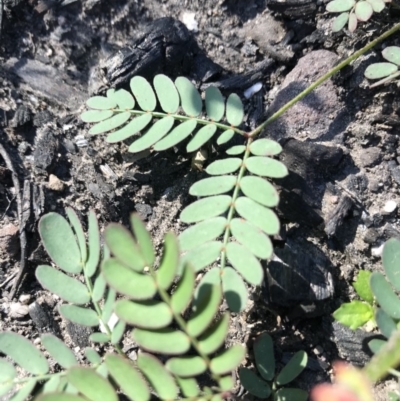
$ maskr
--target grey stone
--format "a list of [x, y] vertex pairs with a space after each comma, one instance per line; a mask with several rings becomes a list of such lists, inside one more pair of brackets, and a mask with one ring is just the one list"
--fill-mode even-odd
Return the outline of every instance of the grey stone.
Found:
[[377, 147], [369, 147], [371, 148], [363, 149], [359, 154], [359, 165], [362, 167], [371, 167], [379, 163], [381, 159], [381, 149]]

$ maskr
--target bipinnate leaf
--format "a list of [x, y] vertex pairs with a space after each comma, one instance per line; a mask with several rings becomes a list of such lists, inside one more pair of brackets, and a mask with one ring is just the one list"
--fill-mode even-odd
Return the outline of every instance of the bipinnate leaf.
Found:
[[90, 300], [90, 295], [87, 287], [76, 279], [72, 278], [50, 266], [45, 265], [41, 265], [37, 267], [35, 274], [37, 279], [44, 288], [57, 295], [64, 300], [78, 305], [88, 303]]
[[115, 345], [116, 344], [121, 340], [126, 328], [126, 325], [124, 321], [120, 320], [115, 326], [113, 330], [112, 329], [111, 340], [111, 344]]
[[81, 254], [76, 238], [71, 227], [65, 218], [56, 213], [51, 212], [41, 217], [39, 224], [39, 232], [44, 246], [47, 252], [55, 264], [67, 273], [77, 274], [82, 271]]
[[111, 117], [114, 113], [112, 110], [88, 110], [84, 112], [80, 116], [82, 120], [83, 121], [87, 123], [96, 123], [107, 119]]
[[71, 349], [66, 346], [63, 341], [51, 334], [42, 334], [41, 337], [41, 341], [43, 345], [49, 353], [55, 360], [59, 365], [65, 369], [67, 369], [78, 363]]
[[332, 27], [332, 31], [334, 32], [338, 32], [344, 28], [349, 19], [349, 13], [347, 12], [343, 12], [333, 20]]
[[193, 303], [194, 305], [203, 303], [202, 299], [203, 297], [207, 299], [209, 296], [210, 287], [211, 289], [214, 285], [219, 287], [221, 283], [221, 271], [218, 267], [213, 267], [204, 274], [196, 288], [194, 295], [194, 299]]
[[269, 177], [272, 178], [281, 178], [285, 177], [288, 173], [288, 171], [285, 165], [277, 160], [267, 157], [258, 156], [249, 157], [246, 161], [246, 167], [251, 173], [256, 175]]
[[231, 264], [242, 276], [249, 284], [256, 285], [261, 285], [264, 275], [263, 270], [260, 263], [256, 257], [245, 247], [235, 242], [231, 242], [227, 244], [226, 251], [228, 259]]
[[99, 343], [102, 344], [106, 343], [110, 341], [110, 339], [108, 335], [104, 333], [96, 332], [97, 333], [93, 333], [89, 336], [89, 340], [95, 343]]
[[107, 380], [90, 368], [80, 367], [72, 367], [67, 373], [67, 381], [71, 384], [83, 395], [90, 401], [118, 401], [117, 395], [114, 389], [108, 380]]
[[248, 292], [246, 287], [241, 277], [235, 270], [230, 267], [227, 267], [223, 269], [221, 277], [224, 296], [228, 304], [229, 308], [232, 312], [240, 312], [246, 308], [248, 297]]
[[219, 176], [206, 178], [196, 182], [190, 187], [189, 191], [190, 195], [195, 196], [206, 196], [217, 195], [225, 193], [233, 189], [238, 179], [234, 176], [230, 176], [225, 175]]
[[140, 252], [143, 257], [145, 262], [147, 266], [152, 266], [155, 260], [155, 254], [153, 245], [152, 240], [150, 234], [146, 229], [145, 225], [137, 214], [132, 214], [130, 219], [131, 227], [135, 237], [137, 244], [138, 242]]
[[353, 286], [360, 297], [367, 302], [372, 305], [373, 304], [374, 296], [371, 289], [370, 284], [370, 277], [372, 273], [368, 271], [362, 270], [360, 270], [357, 276], [356, 280], [353, 284]]
[[220, 175], [232, 173], [236, 172], [238, 170], [242, 163], [242, 159], [238, 158], [230, 158], [222, 160], [217, 160], [213, 162], [206, 168], [206, 172], [210, 175]]
[[379, 79], [383, 78], [388, 77], [398, 71], [398, 67], [394, 64], [386, 62], [381, 62], [379, 63], [374, 63], [367, 67], [364, 74], [366, 78], [371, 79]]
[[219, 122], [223, 118], [225, 111], [225, 103], [224, 98], [222, 94], [218, 88], [211, 86], [206, 89], [205, 94], [205, 102], [207, 115], [212, 121]]
[[130, 83], [130, 87], [137, 101], [140, 108], [145, 111], [153, 111], [156, 107], [157, 103], [155, 94], [152, 87], [146, 79], [140, 76], [136, 76], [131, 79]]
[[152, 120], [152, 114], [145, 114], [138, 117], [132, 119], [129, 123], [125, 125], [121, 128], [109, 134], [106, 138], [106, 142], [110, 143], [114, 143], [122, 141], [136, 134], [147, 126]]
[[178, 241], [175, 235], [171, 233], [167, 233], [164, 238], [164, 251], [161, 264], [156, 273], [156, 281], [158, 286], [163, 289], [168, 289], [172, 284], [177, 272], [179, 265], [179, 248]]
[[212, 240], [218, 237], [223, 233], [227, 223], [226, 217], [214, 217], [201, 222], [195, 225], [188, 228], [180, 234], [179, 241], [180, 247], [182, 251], [186, 251], [196, 247], [204, 243]]
[[125, 110], [129, 110], [133, 109], [135, 105], [135, 101], [132, 95], [127, 90], [123, 89], [117, 89], [119, 90], [114, 90], [111, 94], [107, 93], [107, 97], [116, 102], [119, 109]]
[[387, 343], [387, 341], [380, 339], [371, 339], [373, 340], [369, 341], [368, 346], [374, 354], [378, 353], [383, 346]]
[[382, 11], [385, 7], [385, 1], [383, 0], [367, 0], [371, 5], [373, 9], [373, 11], [378, 13]]
[[359, 301], [355, 300], [349, 303], [344, 303], [333, 313], [333, 317], [338, 321], [354, 330], [363, 325], [373, 318], [373, 308], [369, 304]]
[[166, 136], [155, 144], [154, 150], [159, 151], [166, 150], [178, 144], [188, 137], [192, 133], [196, 127], [197, 123], [195, 119], [191, 119], [182, 123], [177, 126]]
[[116, 107], [117, 103], [112, 99], [102, 96], [96, 96], [89, 98], [86, 103], [89, 108], [100, 110], [108, 110]]
[[62, 393], [58, 393], [54, 392], [54, 393], [45, 394], [40, 396], [37, 399], [37, 401], [87, 401], [87, 398], [82, 397], [75, 394]]
[[326, 10], [329, 12], [335, 12], [333, 13], [339, 12], [343, 12], [348, 11], [356, 4], [356, 0], [334, 0], [327, 4]]
[[373, 13], [373, 9], [371, 4], [369, 2], [365, 1], [358, 1], [355, 7], [355, 16], [356, 14], [358, 20], [363, 22], [368, 21], [371, 17]]
[[246, 146], [244, 145], [235, 145], [226, 150], [226, 153], [229, 155], [240, 155], [244, 153], [246, 149]]
[[181, 100], [181, 104], [182, 108], [186, 115], [193, 117], [197, 117], [202, 110], [202, 100], [200, 95], [198, 91], [192, 83], [187, 78], [183, 77], [179, 77], [175, 80], [175, 84], [178, 90]]
[[179, 95], [175, 85], [172, 80], [168, 77], [162, 74], [159, 74], [154, 77], [153, 82], [154, 88], [158, 98], [161, 107], [164, 112], [172, 114], [176, 113], [178, 109], [180, 101]]
[[91, 278], [95, 273], [99, 264], [100, 260], [100, 252], [101, 248], [100, 241], [100, 232], [98, 223], [95, 212], [92, 210], [90, 210], [88, 220], [88, 258], [84, 267], [86, 275]]
[[242, 123], [244, 116], [244, 110], [243, 105], [240, 98], [237, 94], [231, 93], [233, 94], [230, 94], [227, 100], [226, 107], [226, 118], [229, 123], [233, 126], [238, 126]]
[[135, 272], [124, 265], [118, 260], [114, 258], [108, 258], [102, 264], [101, 268], [107, 284], [121, 294], [126, 295], [135, 300], [141, 300], [150, 299], [156, 292], [156, 285], [153, 278], [148, 275]]
[[28, 398], [35, 387], [37, 383], [37, 379], [35, 378], [31, 378], [31, 379], [24, 383], [22, 387], [18, 391], [11, 399], [10, 397], [10, 401], [24, 401]]
[[308, 392], [305, 391], [301, 389], [295, 388], [281, 388], [275, 393], [274, 398], [277, 401], [286, 401], [290, 400], [303, 401], [307, 401], [308, 399]]
[[86, 359], [92, 364], [95, 365], [99, 365], [102, 361], [102, 359], [98, 353], [92, 348], [87, 347], [84, 352], [85, 354]]
[[250, 144], [250, 151], [253, 155], [258, 156], [274, 156], [282, 152], [282, 148], [280, 144], [277, 142], [270, 139], [264, 138], [256, 140]]
[[385, 270], [386, 275], [390, 283], [394, 286], [396, 290], [400, 290], [400, 241], [394, 238], [387, 240], [384, 246], [382, 258], [383, 266]]
[[211, 139], [217, 130], [217, 126], [213, 124], [207, 124], [198, 131], [193, 137], [187, 145], [186, 150], [188, 153], [193, 152], [199, 149], [206, 143]]
[[223, 213], [227, 211], [232, 201], [231, 197], [227, 195], [218, 195], [201, 199], [191, 204], [185, 208], [182, 212], [180, 216], [181, 221], [185, 223], [194, 223], [198, 222], [214, 217], [218, 216]]
[[199, 348], [202, 352], [208, 355], [213, 353], [221, 347], [225, 340], [229, 327], [229, 313], [227, 312], [216, 322], [204, 332], [198, 340]]
[[235, 132], [231, 129], [225, 131], [218, 137], [217, 142], [217, 144], [220, 145], [227, 143], [235, 134]]
[[301, 350], [296, 352], [293, 356], [280, 372], [277, 377], [275, 381], [278, 386], [282, 386], [287, 384], [294, 380], [304, 369], [307, 365], [308, 357], [306, 351]]
[[268, 383], [260, 378], [258, 375], [251, 370], [246, 368], [239, 369], [239, 374], [240, 382], [247, 391], [251, 394], [259, 398], [263, 399], [267, 399], [271, 393], [271, 389]]
[[230, 372], [234, 370], [241, 363], [245, 356], [246, 350], [242, 345], [236, 344], [230, 348], [225, 350], [219, 355], [215, 357], [211, 360], [210, 366], [210, 370], [215, 374], [222, 375]]
[[358, 23], [357, 17], [354, 12], [351, 12], [349, 16], [348, 26], [348, 30], [351, 32], [354, 32], [356, 30]]
[[171, 306], [172, 310], [176, 313], [182, 313], [187, 307], [192, 297], [194, 291], [195, 279], [195, 273], [193, 269], [190, 265], [186, 265], [183, 270], [183, 274], [179, 281], [176, 289], [171, 297]]
[[0, 397], [7, 394], [8, 392], [12, 390], [15, 385], [13, 382], [1, 383], [0, 381]]
[[81, 260], [84, 264], [85, 263], [87, 259], [87, 251], [85, 235], [80, 221], [75, 211], [71, 208], [67, 207], [66, 211], [70, 224], [72, 227], [74, 231], [77, 238], [81, 254]]
[[221, 390], [224, 391], [230, 391], [234, 388], [235, 384], [232, 375], [226, 375], [228, 376], [221, 377], [218, 382], [218, 384]]
[[253, 347], [256, 365], [258, 371], [263, 379], [270, 381], [274, 378], [275, 372], [275, 359], [272, 338], [268, 333], [263, 333], [255, 339]]
[[182, 256], [182, 264], [188, 263], [194, 268], [196, 272], [199, 271], [208, 266], [212, 263], [218, 258], [223, 247], [222, 242], [218, 241], [211, 241], [192, 249]]
[[240, 181], [240, 188], [243, 193], [249, 198], [265, 206], [270, 207], [274, 207], [278, 205], [279, 201], [279, 196], [275, 188], [265, 179], [260, 177], [252, 176], [244, 176]]
[[132, 364], [126, 359], [116, 355], [106, 355], [105, 363], [110, 374], [121, 389], [122, 392], [132, 401], [148, 401], [150, 398], [150, 392], [146, 382], [142, 376]]
[[53, 393], [57, 391], [59, 387], [61, 379], [61, 377], [59, 376], [54, 375], [46, 382], [45, 383], [42, 388], [42, 393]]
[[176, 377], [177, 382], [181, 390], [181, 391], [185, 397], [196, 397], [199, 393], [199, 388], [196, 380], [193, 378], [187, 377], [189, 378], [180, 377]]
[[110, 131], [119, 127], [123, 125], [130, 119], [131, 115], [131, 113], [126, 111], [127, 112], [122, 112], [114, 114], [113, 116], [107, 119], [96, 124], [89, 130], [89, 134], [92, 135], [96, 135], [104, 133]]
[[389, 337], [395, 332], [397, 328], [396, 324], [392, 318], [385, 312], [380, 308], [378, 308], [375, 314], [375, 319], [379, 329], [383, 335], [387, 338], [391, 338]]
[[202, 374], [207, 368], [206, 362], [199, 356], [185, 356], [181, 357], [174, 357], [169, 359], [166, 364], [166, 368], [175, 375], [183, 378], [196, 376]]
[[17, 375], [17, 373], [15, 367], [9, 362], [5, 359], [4, 358], [0, 358], [0, 384], [3, 384], [8, 382], [12, 382], [12, 381]]
[[142, 254], [131, 233], [124, 227], [118, 224], [110, 223], [105, 230], [105, 240], [112, 253], [121, 263], [137, 272], [142, 272], [146, 264]]
[[382, 55], [385, 59], [391, 63], [396, 64], [394, 65], [400, 66], [400, 47], [396, 46], [388, 46], [382, 51]]
[[268, 236], [266, 235], [254, 225], [242, 219], [234, 218], [231, 222], [230, 226], [233, 237], [239, 242], [247, 248], [257, 257], [261, 259], [269, 259], [272, 255], [273, 247], [272, 249], [272, 244]]
[[141, 353], [138, 358], [137, 363], [138, 367], [147, 379], [156, 392], [160, 399], [167, 400], [176, 400], [178, 393], [178, 389], [174, 380], [172, 376], [161, 363], [158, 359], [151, 355], [145, 353]]
[[101, 318], [103, 322], [109, 322], [110, 319], [112, 315], [116, 298], [117, 294], [114, 288], [109, 288], [106, 295], [103, 307], [102, 308], [102, 313]]
[[106, 282], [103, 274], [100, 273], [96, 279], [95, 280], [92, 293], [92, 298], [93, 302], [98, 302], [103, 298], [106, 287]]
[[132, 333], [133, 339], [143, 348], [154, 353], [160, 353], [168, 355], [181, 355], [188, 351], [190, 347], [190, 341], [187, 335], [183, 332], [173, 328], [166, 328], [158, 330], [150, 330], [135, 328]]
[[66, 319], [74, 323], [82, 325], [91, 327], [99, 325], [99, 319], [97, 315], [93, 310], [80, 307], [74, 305], [64, 304], [59, 307], [59, 311], [62, 316]]
[[395, 319], [400, 319], [400, 300], [382, 274], [378, 272], [374, 272], [371, 276], [370, 282], [371, 288], [379, 304], [384, 311], [390, 316]]

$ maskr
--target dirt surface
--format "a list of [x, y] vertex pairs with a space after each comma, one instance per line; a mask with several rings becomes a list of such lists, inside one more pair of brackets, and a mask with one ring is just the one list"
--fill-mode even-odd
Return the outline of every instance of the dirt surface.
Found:
[[[172, 17], [187, 23], [190, 39], [197, 43], [198, 51], [191, 48], [186, 57], [205, 57], [208, 75], [200, 74], [194, 62], [185, 74], [199, 86], [233, 77], [238, 79], [223, 88], [228, 91], [236, 90], [240, 96], [252, 84], [260, 82], [263, 89], [245, 102], [248, 128], [254, 126], [338, 62], [360, 48], [398, 20], [399, 16], [386, 10], [358, 28], [354, 35], [347, 32], [332, 34], [330, 28], [331, 16], [325, 13], [325, 0], [308, 7], [289, 9], [294, 0], [280, 2], [263, 0], [192, 0], [114, 0], [111, 7], [105, 0], [76, 1], [62, 7], [58, 2], [3, 0], [4, 6], [0, 44], [0, 141], [7, 154], [0, 157], [0, 330], [12, 330], [37, 343], [38, 335], [45, 331], [57, 333], [78, 353], [88, 344], [88, 334], [63, 322], [56, 312], [58, 300], [41, 288], [34, 276], [36, 265], [49, 262], [38, 237], [37, 222], [43, 214], [50, 211], [63, 212], [70, 205], [84, 220], [90, 208], [95, 210], [102, 228], [109, 222], [127, 223], [130, 211], [137, 211], [147, 223], [159, 251], [165, 231], [179, 233], [184, 227], [178, 220], [180, 209], [193, 200], [188, 194], [188, 187], [205, 174], [191, 168], [191, 160], [181, 148], [162, 153], [150, 153], [140, 158], [127, 153], [127, 144], [107, 144], [102, 137], [88, 137], [88, 127], [78, 119], [90, 94], [107, 84], [98, 74], [108, 57], [132, 46], [148, 24], [162, 17]], [[398, 205], [400, 200], [400, 149], [398, 141], [400, 102], [396, 84], [370, 89], [363, 73], [367, 65], [380, 59], [381, 46], [358, 60], [297, 105], [261, 135], [279, 140], [284, 149], [281, 159], [290, 169], [290, 176], [276, 182], [282, 196], [278, 211], [283, 230], [275, 239], [276, 257], [266, 270], [265, 285], [251, 291], [251, 300], [245, 313], [233, 316], [229, 341], [245, 343], [250, 350], [246, 364], [252, 365], [251, 343], [258, 333], [268, 331], [274, 337], [278, 364], [285, 363], [293, 352], [303, 348], [308, 354], [311, 362], [296, 384], [308, 391], [316, 383], [330, 379], [332, 361], [341, 358], [362, 366], [370, 357], [365, 339], [374, 334], [359, 330], [353, 332], [333, 322], [331, 314], [342, 303], [356, 297], [351, 285], [359, 269], [382, 270], [380, 257], [384, 241], [391, 237], [400, 237]], [[376, 399], [384, 399], [393, 381], [377, 386]], [[26, 264], [17, 293], [10, 299], [12, 288], [19, 271]], [[400, 45], [400, 35], [395, 35], [382, 45]], [[224, 154], [213, 151], [206, 163]], [[136, 351], [128, 341], [124, 348], [129, 354]], [[168, 59], [162, 67], [167, 71], [174, 60]], [[20, 241], [19, 230], [25, 231], [26, 240]], [[282, 279], [289, 287], [275, 285]], [[19, 206], [17, 196], [19, 191], [23, 200]], [[237, 395], [245, 395], [238, 384]], [[389, 208], [388, 201], [395, 201], [395, 207]]]

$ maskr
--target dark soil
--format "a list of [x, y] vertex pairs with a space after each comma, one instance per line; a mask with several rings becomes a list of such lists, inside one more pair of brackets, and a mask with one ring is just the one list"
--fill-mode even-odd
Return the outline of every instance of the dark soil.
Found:
[[[98, 76], [110, 56], [135, 45], [149, 23], [166, 16], [184, 20], [192, 11], [199, 31], [188, 33], [194, 44], [186, 55], [191, 63], [183, 72], [201, 87], [215, 81], [226, 92], [235, 91], [243, 98], [243, 91], [256, 82], [261, 82], [262, 90], [245, 102], [248, 126], [253, 127], [334, 65], [393, 25], [399, 16], [387, 9], [353, 33], [331, 34], [331, 16], [325, 13], [325, 1], [219, 0], [116, 0], [112, 2], [101, 0], [76, 1], [63, 7], [56, 1], [2, 0], [4, 4], [0, 45], [0, 142], [12, 162], [14, 177], [2, 153], [0, 159], [0, 330], [13, 330], [35, 342], [43, 331], [58, 333], [78, 354], [88, 343], [88, 334], [63, 322], [56, 312], [58, 300], [41, 288], [34, 276], [35, 266], [49, 262], [36, 230], [39, 218], [50, 210], [64, 214], [65, 207], [70, 206], [85, 220], [89, 209], [94, 209], [103, 228], [109, 221], [127, 224], [130, 211], [136, 211], [147, 223], [159, 251], [166, 231], [178, 233], [185, 227], [178, 221], [181, 208], [193, 200], [188, 194], [188, 187], [205, 174], [191, 167], [191, 159], [181, 148], [162, 153], [149, 153], [137, 158], [128, 153], [126, 144], [109, 145], [100, 137], [88, 137], [88, 127], [78, 118], [90, 93], [109, 85]], [[330, 379], [332, 361], [344, 359], [361, 366], [371, 357], [365, 339], [376, 334], [360, 330], [353, 332], [332, 321], [332, 311], [356, 296], [351, 284], [360, 269], [381, 270], [381, 245], [390, 237], [400, 237], [399, 209], [386, 210], [387, 201], [400, 202], [400, 150], [398, 140], [400, 105], [396, 84], [370, 89], [363, 73], [367, 65], [380, 59], [381, 46], [358, 60], [297, 105], [261, 135], [279, 140], [284, 149], [281, 159], [290, 169], [289, 177], [276, 182], [282, 196], [278, 212], [282, 222], [282, 232], [275, 240], [277, 259], [268, 267], [264, 288], [251, 290], [251, 299], [245, 313], [233, 316], [229, 341], [245, 343], [251, 352], [252, 342], [259, 332], [268, 331], [275, 339], [277, 362], [282, 365], [294, 351], [304, 349], [311, 362], [296, 384], [308, 391], [316, 383]], [[387, 389], [395, 385], [388, 381], [376, 387], [376, 400], [386, 400]], [[279, 289], [274, 280], [285, 268], [290, 288]], [[13, 285], [24, 263], [25, 268], [17, 291], [11, 299]], [[400, 37], [397, 33], [380, 46], [400, 45]], [[22, 214], [19, 219], [16, 178], [20, 186]], [[171, 58], [162, 65], [163, 72], [173, 71]], [[213, 151], [205, 163], [222, 156]], [[26, 233], [26, 243], [20, 241], [19, 230]], [[245, 394], [238, 383], [237, 396]], [[250, 351], [246, 366], [253, 364]], [[133, 351], [127, 343], [127, 353]]]

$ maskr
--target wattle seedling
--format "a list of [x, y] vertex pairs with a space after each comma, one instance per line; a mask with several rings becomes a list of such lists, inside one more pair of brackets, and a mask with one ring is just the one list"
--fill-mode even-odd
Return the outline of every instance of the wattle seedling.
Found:
[[384, 83], [390, 82], [394, 79], [400, 75], [399, 69], [400, 63], [400, 47], [394, 46], [389, 46], [382, 51], [382, 55], [388, 62], [375, 63], [368, 66], [364, 74], [366, 78], [373, 80], [379, 79], [380, 80], [369, 87], [375, 87]]

